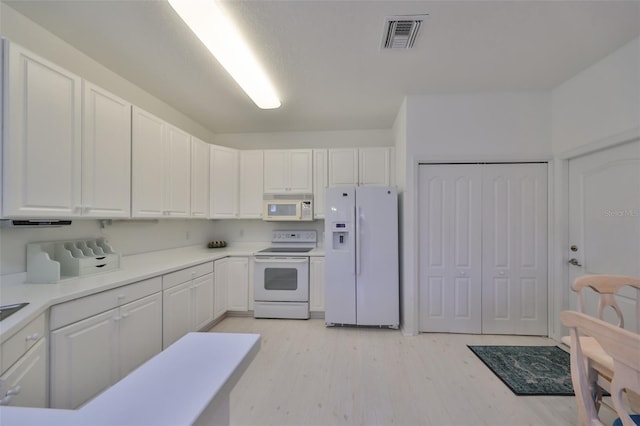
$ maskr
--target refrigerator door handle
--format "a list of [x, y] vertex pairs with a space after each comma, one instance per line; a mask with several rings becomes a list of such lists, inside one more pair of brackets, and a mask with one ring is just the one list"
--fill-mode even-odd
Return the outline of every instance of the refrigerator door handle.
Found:
[[360, 243], [361, 235], [361, 207], [358, 206], [356, 210], [356, 215], [357, 215], [356, 219], [357, 223], [356, 228], [356, 276], [359, 276], [361, 271], [361, 241]]

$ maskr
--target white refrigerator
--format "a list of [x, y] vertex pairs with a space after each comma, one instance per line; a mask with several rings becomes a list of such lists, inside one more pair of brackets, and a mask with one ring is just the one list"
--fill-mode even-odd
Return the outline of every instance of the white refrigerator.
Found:
[[398, 219], [397, 189], [393, 187], [372, 187], [332, 187], [326, 189], [325, 212], [325, 322], [327, 326], [344, 325], [383, 326], [397, 329], [399, 325]]

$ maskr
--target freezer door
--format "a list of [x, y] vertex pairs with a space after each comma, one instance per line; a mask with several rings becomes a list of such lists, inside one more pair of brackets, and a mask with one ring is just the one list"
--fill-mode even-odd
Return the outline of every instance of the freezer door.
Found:
[[356, 273], [357, 325], [377, 325], [397, 327], [399, 323], [398, 221], [397, 191], [395, 187], [356, 187]]
[[326, 190], [325, 207], [325, 319], [326, 325], [341, 324], [356, 324], [355, 256], [355, 225], [354, 221], [355, 201], [355, 187], [333, 187]]

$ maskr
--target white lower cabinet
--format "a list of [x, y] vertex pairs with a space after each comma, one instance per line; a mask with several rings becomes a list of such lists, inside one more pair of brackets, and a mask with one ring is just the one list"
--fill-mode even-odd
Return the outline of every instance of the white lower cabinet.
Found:
[[163, 331], [163, 348], [166, 348], [188, 332], [200, 330], [214, 320], [214, 285], [213, 262], [208, 262], [203, 264], [177, 271], [163, 276], [163, 313], [162, 317]]
[[310, 311], [315, 312], [325, 312], [325, 257], [310, 257], [310, 290], [309, 297]]
[[48, 399], [47, 384], [47, 347], [45, 335], [45, 320], [42, 314], [2, 343], [0, 361], [0, 405], [35, 407], [43, 408], [47, 406]]
[[45, 339], [40, 339], [25, 355], [0, 377], [0, 382], [4, 386], [0, 395], [0, 405], [7, 405], [25, 407], [32, 407], [45, 408], [47, 404], [46, 369], [47, 364]]
[[229, 257], [220, 259], [215, 262], [215, 277], [214, 316], [216, 319], [220, 317], [228, 311], [237, 311], [246, 312], [249, 308], [249, 273], [248, 269], [249, 261], [248, 257]]
[[227, 296], [227, 309], [230, 311], [248, 311], [249, 307], [249, 294], [248, 267], [249, 261], [247, 257], [230, 257], [228, 260]]
[[[157, 284], [157, 292], [97, 314], [58, 328], [50, 333], [51, 349], [51, 408], [74, 409], [86, 402], [125, 376], [139, 365], [161, 351], [162, 347], [162, 296], [159, 278], [140, 282], [144, 285]], [[84, 312], [99, 311], [110, 302], [99, 292], [98, 294], [68, 302], [68, 308], [62, 305], [57, 309], [60, 318], [66, 315], [64, 310], [71, 309]], [[126, 295], [117, 291], [112, 295], [123, 301]]]
[[214, 288], [214, 319], [218, 319], [227, 312], [227, 286], [229, 265], [228, 258], [223, 258], [215, 261], [215, 275], [214, 279], [215, 283]]

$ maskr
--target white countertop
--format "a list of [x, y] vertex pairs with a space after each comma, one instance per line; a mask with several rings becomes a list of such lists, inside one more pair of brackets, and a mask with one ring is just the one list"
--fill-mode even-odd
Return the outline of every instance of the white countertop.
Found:
[[[195, 246], [165, 250], [122, 257], [120, 269], [112, 271], [63, 280], [55, 284], [40, 284], [26, 283], [26, 273], [0, 276], [0, 305], [29, 302], [29, 304], [16, 313], [0, 322], [0, 342], [4, 341], [50, 307], [54, 305], [96, 293], [175, 271], [184, 268], [230, 256], [251, 256], [269, 245], [269, 243], [251, 243], [239, 246], [211, 249]], [[306, 254], [310, 256], [324, 256], [324, 248], [317, 248]]]
[[260, 346], [260, 336], [256, 334], [212, 333], [189, 333], [151, 359], [120, 381], [77, 410], [67, 410], [15, 407], [0, 407], [0, 424], [5, 425], [182, 425], [193, 424], [217, 398], [225, 399], [256, 355]]

